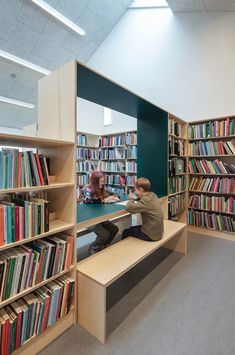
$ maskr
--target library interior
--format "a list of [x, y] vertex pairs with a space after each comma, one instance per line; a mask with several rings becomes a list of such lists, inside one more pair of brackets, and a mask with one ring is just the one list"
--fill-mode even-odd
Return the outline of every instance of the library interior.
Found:
[[231, 1], [193, 0], [102, 0], [69, 1], [57, 0], [2, 0], [0, 32], [0, 355], [62, 355], [66, 354], [99, 355], [235, 355], [234, 273], [235, 237], [235, 112], [233, 85], [235, 80], [234, 61], [235, 6]]

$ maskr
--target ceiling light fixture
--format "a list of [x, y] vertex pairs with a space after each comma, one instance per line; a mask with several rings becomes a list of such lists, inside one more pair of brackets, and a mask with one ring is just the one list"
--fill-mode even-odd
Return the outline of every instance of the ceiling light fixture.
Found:
[[43, 74], [45, 75], [49, 75], [51, 73], [50, 71], [43, 68], [25, 60], [21, 58], [11, 54], [2, 50], [0, 50], [0, 57], [8, 60], [21, 65], [28, 68]]
[[35, 105], [33, 104], [28, 103], [24, 102], [9, 98], [1, 96], [0, 97], [0, 102], [6, 103], [22, 107], [30, 109], [34, 109]]
[[82, 36], [85, 35], [85, 31], [74, 23], [64, 16], [59, 12], [42, 0], [32, 0], [32, 2], [39, 6], [42, 9], [62, 23], [77, 33]]

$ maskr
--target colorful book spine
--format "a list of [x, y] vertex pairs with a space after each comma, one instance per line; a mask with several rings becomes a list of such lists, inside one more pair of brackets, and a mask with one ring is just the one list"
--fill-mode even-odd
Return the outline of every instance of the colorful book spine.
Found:
[[171, 219], [181, 212], [185, 209], [185, 194], [178, 194], [180, 195], [173, 196], [168, 199], [168, 203], [169, 219]]
[[193, 178], [191, 181], [189, 188], [190, 191], [207, 192], [222, 194], [235, 194], [235, 178], [219, 178], [221, 177], [213, 178], [206, 178], [200, 177], [198, 178]]
[[188, 211], [188, 224], [193, 225], [198, 227], [202, 227], [214, 230], [220, 231], [224, 231], [234, 233], [235, 231], [235, 222], [234, 217], [218, 214], [201, 211], [198, 211], [192, 209]]
[[180, 137], [182, 136], [182, 125], [174, 120], [174, 119], [171, 118], [170, 117], [168, 126], [169, 130], [169, 134], [174, 135]]
[[100, 159], [103, 160], [112, 160], [125, 159], [125, 150], [122, 148], [113, 148], [111, 149], [102, 149], [100, 153]]
[[126, 172], [133, 173], [137, 173], [137, 163], [134, 161], [127, 161], [126, 164]]
[[212, 161], [208, 160], [204, 160], [191, 159], [188, 164], [189, 173], [211, 174], [215, 175], [228, 174], [235, 174], [235, 165], [224, 162], [217, 159]]
[[75, 281], [70, 277], [64, 276], [58, 279], [21, 298], [0, 310], [0, 354], [9, 355], [16, 350], [23, 346], [30, 339], [43, 333], [49, 326], [53, 326], [60, 319], [70, 312], [73, 303], [75, 286]]
[[133, 132], [128, 132], [126, 135], [126, 145], [137, 145], [137, 133]]
[[89, 145], [88, 144], [87, 135], [85, 134], [78, 134], [77, 139], [77, 141], [78, 145], [85, 146]]
[[20, 152], [18, 149], [2, 148], [0, 152], [0, 190], [5, 189], [9, 189], [25, 187], [40, 186], [48, 185], [50, 183], [49, 178], [48, 161], [44, 155], [36, 153], [33, 153], [33, 151], [28, 151]]
[[85, 161], [87, 162], [80, 161], [76, 163], [76, 168], [77, 172], [90, 172], [88, 173], [98, 170], [98, 166], [99, 166], [98, 162], [91, 162]]
[[198, 209], [216, 212], [223, 213], [231, 214], [235, 215], [235, 200], [232, 196], [227, 198], [223, 196], [210, 196], [202, 194], [198, 195], [193, 194], [190, 198], [189, 201], [189, 207], [194, 209]]
[[124, 186], [126, 185], [126, 177], [122, 175], [112, 175], [106, 174], [105, 177], [105, 184], [111, 185]]
[[194, 142], [189, 144], [188, 149], [188, 154], [192, 156], [198, 155], [203, 156], [209, 156], [228, 155], [235, 155], [235, 141], [228, 141], [224, 142], [216, 141], [208, 141], [202, 142], [204, 141], [200, 141], [198, 142]]
[[100, 147], [108, 147], [117, 146], [121, 146], [125, 145], [125, 136], [124, 134], [122, 135], [105, 137], [101, 137], [100, 142]]
[[184, 191], [186, 188], [186, 177], [184, 176], [181, 176], [177, 177], [169, 177], [169, 189], [168, 187], [169, 194], [172, 194]]
[[38, 240], [26, 245], [10, 249], [0, 253], [0, 263], [2, 270], [0, 277], [0, 283], [1, 295], [0, 302], [14, 296], [26, 289], [34, 286], [60, 273], [65, 270], [69, 270], [72, 262], [73, 252], [73, 238], [66, 235], [59, 235], [57, 236], [49, 237], [42, 240]]
[[124, 172], [125, 170], [125, 165], [123, 163], [117, 162], [101, 162], [101, 171], [106, 172]]
[[169, 155], [171, 155], [184, 156], [185, 152], [184, 141], [179, 139], [177, 139], [173, 137], [169, 137], [168, 143], [169, 147]]
[[78, 147], [77, 150], [77, 159], [80, 160], [99, 160], [99, 150], [97, 149], [86, 148], [82, 148]]
[[231, 136], [235, 135], [235, 119], [233, 118], [229, 118], [229, 117], [223, 120], [219, 120], [203, 123], [202, 124], [190, 125], [188, 131], [189, 135], [189, 139], [211, 138], [216, 137], [222, 137]]

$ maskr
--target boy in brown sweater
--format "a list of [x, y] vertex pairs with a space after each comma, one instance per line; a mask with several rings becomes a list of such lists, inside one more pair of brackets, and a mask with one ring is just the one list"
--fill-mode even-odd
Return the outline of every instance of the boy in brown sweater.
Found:
[[135, 186], [135, 193], [130, 193], [130, 199], [126, 206], [126, 210], [131, 213], [140, 213], [142, 218], [142, 225], [134, 226], [124, 230], [122, 235], [122, 239], [126, 238], [130, 236], [147, 241], [156, 241], [161, 239], [163, 235], [164, 230], [163, 215], [159, 201], [157, 195], [151, 191], [151, 182], [147, 179], [142, 177], [137, 180]]

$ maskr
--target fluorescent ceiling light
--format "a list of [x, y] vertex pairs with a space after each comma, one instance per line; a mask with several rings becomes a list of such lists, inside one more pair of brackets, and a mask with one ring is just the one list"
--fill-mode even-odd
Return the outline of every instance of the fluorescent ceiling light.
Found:
[[9, 98], [1, 96], [0, 97], [0, 102], [6, 103], [22, 107], [32, 109], [34, 109], [34, 104], [32, 104], [24, 102]]
[[130, 4], [129, 8], [157, 8], [168, 7], [168, 5], [166, 1], [164, 0], [135, 0]]
[[112, 123], [112, 116], [111, 109], [110, 109], [106, 107], [104, 107], [104, 124], [105, 126], [113, 124]]
[[64, 16], [59, 12], [42, 0], [32, 0], [32, 2], [39, 6], [42, 9], [62, 23], [74, 31], [81, 35], [85, 35], [85, 31], [74, 23]]
[[25, 60], [21, 58], [11, 54], [2, 50], [0, 50], [0, 57], [1, 57], [8, 60], [21, 65], [28, 68], [43, 74], [45, 75], [49, 75], [51, 73], [50, 71], [43, 68]]

